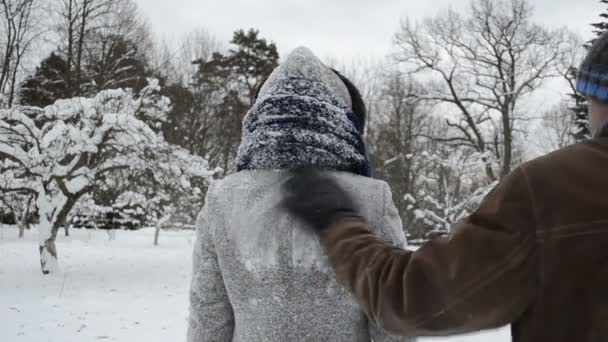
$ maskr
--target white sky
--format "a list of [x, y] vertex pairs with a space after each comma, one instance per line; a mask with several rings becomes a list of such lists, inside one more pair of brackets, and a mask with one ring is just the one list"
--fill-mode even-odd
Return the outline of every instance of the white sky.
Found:
[[[171, 40], [179, 38], [181, 34], [199, 28], [204, 28], [225, 43], [229, 41], [235, 29], [259, 28], [262, 36], [275, 42], [283, 55], [297, 46], [306, 45], [321, 57], [330, 57], [347, 61], [356, 58], [382, 57], [390, 51], [392, 38], [399, 26], [400, 18], [407, 16], [415, 20], [435, 14], [439, 10], [451, 5], [456, 8], [468, 6], [469, 0], [286, 0], [136, 0], [145, 16], [149, 19], [154, 31], [159, 37]], [[535, 17], [538, 22], [554, 27], [566, 26], [579, 33], [586, 39], [591, 37], [589, 23], [597, 21], [599, 13], [606, 9], [598, 0], [531, 0], [535, 8]]]

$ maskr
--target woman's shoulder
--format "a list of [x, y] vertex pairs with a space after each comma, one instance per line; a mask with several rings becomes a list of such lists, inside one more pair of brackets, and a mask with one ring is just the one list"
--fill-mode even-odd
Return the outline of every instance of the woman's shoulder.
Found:
[[[242, 171], [229, 175], [222, 179], [213, 181], [209, 188], [207, 195], [207, 201], [234, 201], [255, 193], [257, 198], [261, 193], [274, 193], [274, 196], [281, 196], [281, 186], [290, 176], [290, 172], [286, 170], [253, 170], [249, 171]], [[335, 179], [345, 190], [349, 192], [354, 199], [366, 207], [376, 207], [380, 209], [387, 205], [391, 205], [392, 201], [390, 188], [387, 183], [383, 181], [346, 172], [331, 171], [327, 171], [327, 174]]]
[[235, 189], [244, 189], [263, 186], [269, 186], [277, 180], [283, 178], [287, 171], [261, 170], [244, 170], [228, 175], [221, 179], [213, 181], [210, 190], [212, 189], [217, 192], [223, 192]]
[[279, 175], [277, 172], [267, 171], [241, 171], [225, 176], [224, 178], [213, 180], [209, 185], [206, 195], [206, 202], [221, 201], [230, 200], [233, 195], [241, 196], [245, 193], [255, 191], [260, 188], [272, 186], [273, 180], [278, 179]]
[[353, 197], [366, 202], [373, 203], [378, 206], [384, 206], [390, 203], [386, 203], [389, 198], [391, 193], [389, 185], [385, 182], [381, 180], [357, 175], [351, 173], [341, 172], [331, 172], [331, 174]]
[[[213, 181], [209, 191], [220, 193], [225, 193], [226, 191], [237, 190], [241, 191], [253, 188], [268, 187], [275, 187], [289, 178], [291, 173], [287, 170], [244, 170], [232, 174], [218, 180]], [[328, 174], [338, 180], [341, 185], [347, 188], [356, 188], [363, 190], [381, 192], [390, 190], [388, 184], [384, 181], [347, 172], [333, 171], [327, 171]]]
[[385, 181], [343, 173], [335, 173], [335, 176], [347, 190], [355, 200], [359, 207], [361, 214], [367, 218], [370, 224], [370, 228], [379, 236], [392, 243], [398, 246], [402, 246], [406, 243], [401, 219], [394, 203], [391, 188]]

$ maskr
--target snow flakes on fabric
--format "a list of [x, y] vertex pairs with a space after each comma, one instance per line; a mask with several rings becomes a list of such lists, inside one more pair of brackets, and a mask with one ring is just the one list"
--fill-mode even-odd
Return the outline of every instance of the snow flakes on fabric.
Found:
[[333, 71], [324, 65], [307, 48], [298, 48], [287, 57], [286, 61], [273, 72], [261, 90], [257, 101], [244, 119], [242, 140], [237, 159], [239, 170], [269, 169], [287, 169], [308, 166], [354, 173], [370, 177], [371, 171], [362, 134], [362, 125], [357, 123], [356, 117], [351, 108], [351, 100], [345, 85]]
[[[197, 241], [195, 245], [188, 342], [215, 341], [235, 342], [246, 341], [282, 342], [287, 341], [377, 342], [402, 341], [398, 338], [387, 335], [370, 324], [350, 293], [336, 282], [335, 276], [328, 264], [317, 237], [307, 232], [302, 223], [282, 210], [278, 204], [282, 201], [281, 184], [287, 180], [289, 175], [286, 171], [243, 171], [213, 183], [207, 194], [206, 205], [199, 218]], [[377, 235], [396, 245], [403, 246], [405, 241], [400, 219], [391, 199], [390, 191], [384, 182], [343, 172], [331, 173], [359, 204]]]

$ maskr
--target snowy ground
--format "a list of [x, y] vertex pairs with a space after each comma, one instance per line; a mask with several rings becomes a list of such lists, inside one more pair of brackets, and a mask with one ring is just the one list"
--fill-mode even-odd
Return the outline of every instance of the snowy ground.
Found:
[[[35, 233], [27, 230], [25, 239], [18, 241], [16, 228], [0, 226], [0, 342], [44, 342], [145, 341], [149, 342], [184, 341], [185, 334], [191, 251], [193, 232], [161, 232], [160, 247], [152, 246], [153, 230], [146, 229], [137, 232], [117, 231], [115, 240], [109, 241], [106, 233], [102, 231], [73, 230], [71, 238], [60, 237], [57, 244], [62, 272], [54, 276], [44, 276], [40, 274]], [[506, 329], [476, 336], [426, 340], [423, 342], [505, 342], [510, 340]]]

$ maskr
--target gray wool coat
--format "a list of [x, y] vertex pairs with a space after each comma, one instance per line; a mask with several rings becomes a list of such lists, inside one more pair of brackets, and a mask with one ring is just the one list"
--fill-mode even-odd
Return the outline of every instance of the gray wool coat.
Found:
[[[193, 274], [190, 296], [190, 311], [188, 335], [188, 342], [230, 341], [239, 342], [333, 341], [338, 342], [400, 341], [399, 338], [389, 336], [369, 323], [365, 315], [348, 292], [337, 284], [333, 273], [326, 262], [318, 238], [306, 230], [304, 225], [278, 207], [282, 198], [281, 185], [287, 178], [286, 171], [242, 171], [212, 184], [207, 194], [205, 206], [199, 216], [196, 241], [193, 256]], [[331, 172], [341, 185], [350, 191], [377, 234], [397, 246], [404, 246], [406, 242], [400, 218], [392, 200], [390, 189], [385, 182], [347, 173]]]

